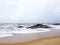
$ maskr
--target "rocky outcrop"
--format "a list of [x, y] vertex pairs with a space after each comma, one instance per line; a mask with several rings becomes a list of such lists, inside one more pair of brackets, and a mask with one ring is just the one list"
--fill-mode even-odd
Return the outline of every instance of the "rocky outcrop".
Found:
[[56, 23], [53, 25], [60, 25], [60, 23]]
[[31, 29], [38, 28], [51, 28], [51, 27], [46, 25], [40, 24], [36, 24], [36, 25], [29, 27], [26, 28], [33, 28]]

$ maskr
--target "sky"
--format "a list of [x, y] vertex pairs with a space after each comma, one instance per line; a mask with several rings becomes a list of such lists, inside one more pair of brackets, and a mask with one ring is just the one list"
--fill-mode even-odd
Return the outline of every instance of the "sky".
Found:
[[60, 0], [0, 0], [0, 23], [60, 23]]

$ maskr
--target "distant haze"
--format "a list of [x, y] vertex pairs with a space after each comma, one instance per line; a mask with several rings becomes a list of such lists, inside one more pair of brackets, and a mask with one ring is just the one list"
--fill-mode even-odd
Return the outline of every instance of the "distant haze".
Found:
[[60, 23], [60, 0], [0, 0], [0, 23], [53, 23], [57, 22]]

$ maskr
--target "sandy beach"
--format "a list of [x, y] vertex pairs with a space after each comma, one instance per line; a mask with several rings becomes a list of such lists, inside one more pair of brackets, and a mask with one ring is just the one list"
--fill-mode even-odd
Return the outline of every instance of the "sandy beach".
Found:
[[28, 42], [23, 43], [19, 43], [9, 44], [0, 44], [1, 45], [60, 45], [60, 36], [56, 36], [58, 37], [54, 37], [48, 38], [40, 39]]
[[52, 31], [37, 33], [24, 34], [18, 34], [14, 36], [12, 36], [4, 37], [0, 38], [0, 45], [60, 45], [60, 29], [48, 29]]

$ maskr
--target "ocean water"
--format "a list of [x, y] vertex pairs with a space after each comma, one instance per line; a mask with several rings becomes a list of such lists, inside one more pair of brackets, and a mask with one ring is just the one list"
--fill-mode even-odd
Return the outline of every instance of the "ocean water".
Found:
[[[28, 27], [36, 24], [0, 24], [0, 34], [7, 34], [5, 33], [11, 34], [9, 33], [16, 34], [22, 34], [31, 33], [44, 32], [49, 31], [49, 30], [41, 28], [33, 29], [29, 29], [25, 28]], [[23, 26], [23, 28], [18, 28], [18, 26]]]
[[[0, 34], [24, 34], [31, 33], [35, 33], [40, 32], [38, 33], [42, 32], [46, 32], [51, 30], [44, 29], [42, 28], [32, 29], [28, 29], [25, 27], [29, 27], [36, 24], [0, 24]], [[18, 26], [23, 26], [23, 28], [18, 28]]]
[[[33, 24], [27, 23], [23, 24], [21, 23], [11, 24], [5, 23], [7, 24], [0, 24], [0, 37], [6, 36], [10, 36], [18, 34], [24, 34], [37, 33], [42, 33], [47, 32], [52, 30], [45, 28], [34, 28], [36, 29], [26, 28], [34, 25], [37, 25], [35, 24], [31, 23]], [[60, 29], [60, 25], [51, 25], [45, 24], [47, 25], [54, 28], [55, 29]], [[18, 26], [24, 26], [22, 28], [18, 28]]]

